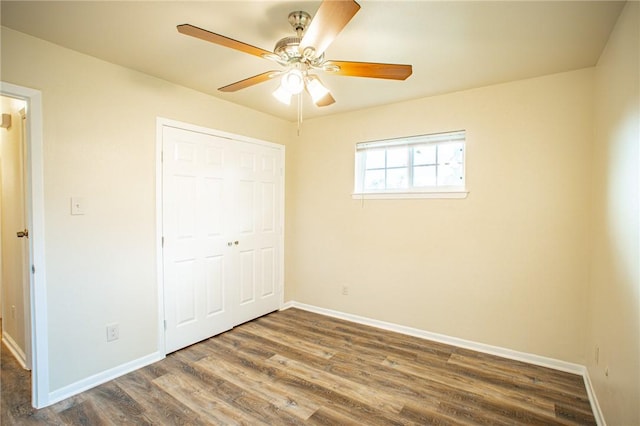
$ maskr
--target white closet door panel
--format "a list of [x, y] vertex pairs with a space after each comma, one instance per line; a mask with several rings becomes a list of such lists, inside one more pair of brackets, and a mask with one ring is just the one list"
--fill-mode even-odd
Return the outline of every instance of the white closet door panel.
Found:
[[203, 218], [204, 222], [203, 224], [207, 237], [222, 237], [224, 233], [225, 227], [224, 194], [225, 196], [224, 179], [219, 177], [205, 177], [203, 181], [202, 207], [207, 213]]
[[197, 309], [196, 302], [196, 285], [197, 265], [195, 259], [188, 259], [186, 260], [179, 260], [174, 263], [176, 291], [175, 307], [176, 313], [176, 327], [179, 328], [196, 321], [196, 313]]
[[271, 247], [261, 249], [261, 274], [260, 281], [259, 296], [263, 298], [274, 296], [276, 292], [276, 270], [277, 270], [275, 250]]
[[276, 216], [277, 212], [276, 207], [277, 202], [276, 197], [276, 188], [274, 182], [261, 182], [260, 186], [261, 206], [262, 204], [261, 215], [259, 225], [262, 233], [272, 233], [276, 232]]
[[253, 144], [242, 144], [239, 156], [241, 166], [238, 171], [239, 178], [238, 204], [240, 221], [239, 226], [239, 248], [241, 252], [239, 266], [240, 280], [239, 305], [237, 309], [236, 322], [241, 323], [278, 309], [279, 305], [279, 294], [277, 290], [280, 270], [273, 265], [280, 256], [280, 232], [278, 228], [280, 215], [279, 191], [281, 175], [280, 153], [277, 149]]
[[232, 200], [230, 177], [227, 171], [227, 140], [200, 133], [165, 127], [163, 133], [163, 234], [164, 238], [163, 257], [165, 297], [165, 348], [167, 353], [171, 352], [229, 329], [235, 324], [229, 298], [226, 290], [233, 251], [227, 244], [225, 229], [230, 221], [229, 207]]
[[214, 255], [206, 258], [205, 263], [206, 284], [205, 288], [206, 306], [205, 315], [208, 317], [223, 312], [225, 305], [224, 301], [225, 293], [224, 284], [225, 282], [224, 257], [220, 255]]
[[197, 180], [195, 176], [187, 176], [175, 174], [173, 177], [175, 186], [176, 198], [176, 202], [175, 207], [177, 215], [175, 220], [176, 230], [176, 236], [179, 240], [194, 239], [195, 237], [197, 223], [196, 214], [196, 202]]
[[238, 229], [239, 233], [242, 237], [254, 235], [256, 220], [256, 205], [255, 201], [256, 197], [255, 182], [247, 180], [242, 180], [238, 182], [237, 199], [240, 207], [237, 214], [238, 222]]
[[255, 302], [255, 289], [256, 279], [255, 275], [256, 265], [256, 258], [254, 250], [242, 250], [239, 254], [239, 280], [240, 296], [239, 303], [242, 305]]

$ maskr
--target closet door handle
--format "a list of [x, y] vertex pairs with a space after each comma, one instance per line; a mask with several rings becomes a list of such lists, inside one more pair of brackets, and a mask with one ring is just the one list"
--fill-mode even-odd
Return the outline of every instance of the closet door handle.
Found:
[[235, 240], [237, 241], [234, 241], [234, 243], [236, 246], [239, 245], [239, 241]]
[[232, 242], [228, 242], [227, 244], [230, 248], [233, 244]]
[[[23, 238], [27, 237], [28, 238], [29, 233], [27, 229], [23, 230], [25, 231], [18, 231], [17, 233], [17, 237], [19, 238]], [[237, 242], [236, 243], [237, 245]]]

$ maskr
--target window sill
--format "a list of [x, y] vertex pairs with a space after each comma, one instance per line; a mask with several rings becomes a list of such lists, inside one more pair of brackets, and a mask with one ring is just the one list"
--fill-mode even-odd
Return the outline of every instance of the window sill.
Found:
[[421, 192], [395, 192], [373, 193], [353, 193], [352, 198], [357, 200], [370, 199], [465, 199], [470, 191], [462, 190], [458, 191], [443, 191]]

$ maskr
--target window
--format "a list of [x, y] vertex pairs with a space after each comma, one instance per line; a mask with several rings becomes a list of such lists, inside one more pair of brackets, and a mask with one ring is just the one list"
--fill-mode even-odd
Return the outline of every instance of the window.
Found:
[[466, 198], [465, 181], [465, 131], [450, 132], [378, 141], [358, 143], [356, 147], [356, 164], [354, 198]]

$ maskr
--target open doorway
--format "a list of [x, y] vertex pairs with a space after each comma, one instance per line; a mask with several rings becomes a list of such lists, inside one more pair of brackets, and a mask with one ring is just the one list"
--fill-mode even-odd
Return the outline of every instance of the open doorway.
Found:
[[[44, 193], [42, 131], [42, 97], [40, 91], [0, 81], [0, 96], [4, 105], [5, 97], [10, 102], [19, 105], [15, 116], [11, 113], [11, 126], [16, 126], [13, 131], [18, 131], [22, 140], [22, 145], [16, 152], [21, 153], [16, 162], [1, 162], [6, 167], [18, 167], [17, 162], [21, 162], [22, 183], [2, 182], [2, 188], [6, 191], [18, 191], [22, 187], [20, 192], [23, 197], [22, 208], [16, 209], [12, 200], [10, 205], [0, 206], [3, 216], [9, 215], [9, 210], [18, 217], [22, 213], [24, 228], [21, 223], [17, 229], [0, 226], [2, 233], [0, 238], [18, 242], [18, 246], [22, 248], [21, 256], [25, 264], [21, 265], [22, 293], [22, 307], [19, 298], [6, 292], [7, 282], [2, 283], [0, 303], [8, 308], [2, 313], [6, 320], [13, 315], [13, 305], [15, 308], [16, 326], [12, 325], [11, 333], [16, 347], [22, 348], [24, 353], [25, 367], [30, 367], [32, 372], [32, 405], [37, 409], [49, 404], [48, 342], [47, 332], [46, 275], [44, 248]], [[17, 336], [23, 327], [23, 343]], [[8, 322], [3, 321], [2, 330], [8, 329]], [[10, 176], [6, 170], [1, 170], [2, 177]], [[21, 323], [16, 319], [21, 315], [18, 309], [22, 309]], [[2, 193], [2, 200], [7, 203], [8, 198]], [[4, 132], [9, 127], [0, 129]], [[6, 278], [4, 271], [1, 275]], [[2, 217], [4, 224], [6, 217]]]
[[0, 100], [1, 117], [0, 132], [0, 299], [2, 322], [2, 340], [21, 366], [27, 370], [31, 370], [31, 344], [29, 266], [28, 222], [26, 204], [26, 101], [1, 95]]

